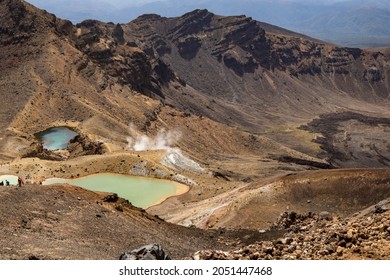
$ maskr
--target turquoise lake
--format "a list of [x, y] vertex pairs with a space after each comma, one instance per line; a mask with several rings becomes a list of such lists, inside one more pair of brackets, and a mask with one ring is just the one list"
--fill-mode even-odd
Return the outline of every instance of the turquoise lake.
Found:
[[65, 183], [94, 191], [105, 192], [110, 192], [117, 193], [119, 197], [127, 199], [135, 206], [143, 208], [146, 208], [160, 202], [168, 197], [175, 195], [177, 191], [178, 184], [171, 181], [125, 175], [108, 173], [101, 173], [73, 179], [66, 179], [54, 178], [48, 179], [43, 182], [43, 185], [58, 184]]
[[79, 134], [76, 132], [66, 127], [54, 127], [38, 133], [34, 135], [42, 142], [44, 148], [48, 150], [53, 150], [66, 149], [69, 142], [69, 141]]

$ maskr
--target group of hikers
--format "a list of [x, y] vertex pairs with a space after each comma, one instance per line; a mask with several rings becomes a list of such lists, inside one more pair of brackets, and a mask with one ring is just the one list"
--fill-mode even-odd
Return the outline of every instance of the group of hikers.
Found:
[[11, 183], [7, 180], [4, 181], [6, 182], [2, 181], [0, 182], [0, 186], [9, 186], [10, 184]]
[[[10, 182], [7, 180], [4, 181], [6, 182], [2, 181], [0, 182], [0, 186], [10, 186]], [[24, 185], [24, 182], [21, 177], [18, 177], [18, 186], [21, 187]]]

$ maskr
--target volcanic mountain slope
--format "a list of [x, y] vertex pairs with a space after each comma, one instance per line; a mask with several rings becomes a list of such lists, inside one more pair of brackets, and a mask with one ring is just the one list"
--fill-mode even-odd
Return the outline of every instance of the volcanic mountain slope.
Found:
[[33, 134], [56, 123], [66, 123], [90, 127], [84, 129], [86, 134], [94, 134], [93, 127], [87, 124], [93, 122], [95, 127], [100, 127], [99, 137], [110, 136], [111, 140], [119, 137], [122, 141], [127, 137], [124, 132], [132, 118], [147, 122], [145, 115], [152, 114], [158, 104], [152, 100], [146, 100], [141, 96], [135, 96], [128, 100], [134, 93], [128, 89], [117, 88], [117, 90], [103, 91], [106, 81], [101, 70], [71, 44], [75, 29], [69, 22], [60, 20], [53, 16], [37, 9], [22, 1], [1, 1], [1, 17], [3, 23], [1, 33], [1, 53], [4, 67], [1, 68], [1, 92], [8, 106], [2, 106], [1, 130], [6, 140], [2, 139], [2, 159], [15, 158], [34, 140]]
[[[246, 17], [220, 17], [203, 10], [197, 10], [178, 18], [163, 18], [156, 15], [145, 15], [123, 26], [89, 20], [76, 26], [36, 9], [24, 2], [14, 0], [1, 2], [3, 27], [2, 32], [2, 93], [9, 104], [1, 109], [3, 138], [1, 151], [4, 159], [16, 157], [31, 142], [33, 133], [58, 123], [72, 123], [85, 132], [104, 142], [117, 144], [121, 150], [125, 146], [129, 122], [151, 135], [175, 117], [163, 113], [167, 104], [184, 114], [207, 117], [220, 124], [238, 128], [238, 133], [245, 131], [270, 137], [284, 145], [313, 157], [319, 157], [319, 145], [313, 145], [311, 141], [315, 136], [297, 128], [322, 114], [328, 114], [344, 111], [358, 111], [365, 116], [388, 117], [389, 87], [389, 59], [387, 51], [367, 51], [332, 46], [268, 25], [256, 22]], [[183, 134], [182, 148], [196, 157], [196, 147], [188, 144], [195, 135]], [[387, 133], [379, 128], [380, 140]], [[203, 130], [202, 123], [196, 122]]]
[[[260, 227], [268, 225], [285, 206], [299, 206], [311, 199], [308, 194], [297, 199], [292, 190], [296, 184], [314, 196], [325, 190], [324, 199], [338, 187], [338, 181], [347, 189], [343, 194], [346, 198], [354, 188], [349, 182], [363, 181], [358, 186], [372, 185], [366, 192], [357, 192], [363, 197], [380, 190], [377, 194], [347, 210], [351, 213], [387, 197], [389, 189], [387, 171], [374, 170], [370, 176], [359, 177], [363, 171], [358, 169], [336, 173], [321, 170], [320, 177], [329, 177], [333, 183], [328, 185], [313, 179], [311, 185], [298, 183], [319, 174], [303, 171], [344, 167], [365, 168], [388, 167], [390, 163], [389, 134], [389, 88], [390, 49], [364, 50], [337, 47], [241, 16], [221, 17], [204, 10], [197, 10], [177, 18], [165, 18], [155, 15], [146, 15], [126, 24], [115, 24], [89, 20], [75, 26], [19, 0], [0, 1], [0, 59], [0, 91], [5, 103], [0, 109], [0, 145], [1, 173], [14, 174], [37, 181], [51, 176], [74, 177], [99, 172], [114, 172], [183, 180], [192, 186], [188, 193], [147, 210], [169, 221], [206, 227]], [[46, 161], [29, 157], [41, 154], [33, 133], [58, 125], [67, 125], [78, 131], [86, 142], [102, 148], [95, 151], [104, 155], [91, 155], [60, 161]], [[287, 179], [280, 192], [272, 192], [275, 209], [269, 219], [240, 224], [233, 219], [237, 215], [253, 219], [258, 201], [265, 201], [260, 190], [269, 183], [296, 171], [297, 183]], [[134, 148], [127, 140], [150, 139], [161, 134], [162, 128], [167, 132], [175, 131], [182, 136], [176, 143], [165, 142], [166, 151], [127, 151]], [[278, 197], [282, 193], [287, 203], [278, 205]], [[336, 202], [332, 211], [343, 210]], [[297, 208], [306, 212], [310, 207]]]
[[[356, 49], [341, 48], [324, 44], [290, 32], [254, 21], [246, 17], [221, 17], [213, 15], [206, 10], [198, 10], [179, 18], [167, 19], [153, 15], [140, 17], [123, 28], [125, 37], [136, 42], [147, 53], [166, 62], [187, 84], [214, 101], [203, 109], [208, 116], [218, 120], [227, 122], [225, 115], [218, 119], [221, 110], [231, 110], [229, 124], [237, 124], [248, 129], [265, 128], [269, 122], [278, 123], [277, 115], [286, 112], [291, 116], [288, 121], [313, 116], [313, 112], [320, 113], [349, 104], [352, 97], [362, 102], [375, 103], [379, 100], [388, 100], [389, 93], [388, 82], [388, 57], [381, 53], [371, 53]], [[264, 120], [256, 125], [251, 122], [250, 116], [263, 116]], [[178, 99], [175, 95], [174, 105], [178, 106]], [[169, 99], [173, 92], [164, 96]], [[232, 110], [238, 111], [235, 115]]]

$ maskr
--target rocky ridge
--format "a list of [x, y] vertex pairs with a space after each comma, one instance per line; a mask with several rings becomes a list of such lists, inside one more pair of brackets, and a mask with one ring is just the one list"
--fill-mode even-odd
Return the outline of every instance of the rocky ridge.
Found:
[[[195, 76], [202, 77], [201, 69], [195, 69], [190, 65], [203, 64], [215, 70], [222, 65], [234, 72], [235, 76], [250, 80], [254, 78], [245, 77], [251, 74], [262, 83], [266, 90], [275, 91], [272, 84], [261, 82], [270, 75], [267, 71], [285, 73], [301, 79], [317, 76], [327, 88], [326, 81], [329, 77], [332, 81], [330, 89], [344, 91], [355, 97], [363, 98], [355, 93], [364, 90], [372, 92], [376, 98], [387, 98], [389, 91], [386, 84], [389, 76], [389, 58], [381, 51], [372, 52], [359, 49], [337, 47], [294, 33], [281, 29], [275, 29], [244, 16], [232, 17], [221, 17], [204, 10], [196, 10], [177, 18], [164, 18], [157, 15], [145, 15], [127, 24], [118, 25], [89, 20], [78, 24], [74, 31], [78, 35], [74, 39], [75, 46], [106, 71], [107, 76], [114, 77], [116, 82], [129, 85], [134, 89], [148, 95], [163, 99], [170, 103], [174, 102], [174, 96], [166, 90], [170, 83], [177, 83], [177, 87], [183, 88], [187, 84], [214, 97], [213, 91], [208, 84], [210, 79], [196, 79]], [[233, 90], [218, 82], [221, 91], [229, 100]], [[224, 77], [216, 71], [209, 72], [216, 72], [214, 79], [218, 80]], [[212, 59], [212, 65], [205, 63], [205, 59]], [[196, 71], [197, 75], [189, 76], [189, 71]], [[233, 83], [238, 78], [234, 78], [229, 84]], [[267, 33], [267, 28], [273, 32]], [[360, 81], [366, 81], [364, 86]], [[176, 107], [181, 105], [173, 103]], [[240, 98], [240, 102], [246, 102]]]
[[258, 260], [262, 259], [271, 260], [326, 260], [349, 259], [388, 259], [390, 252], [390, 226], [389, 222], [390, 214], [390, 209], [389, 198], [368, 209], [345, 219], [332, 215], [328, 212], [302, 214], [298, 214], [294, 212], [285, 212], [281, 214], [278, 220], [272, 227], [286, 230], [286, 233], [281, 238], [271, 241], [267, 241], [257, 242], [253, 244], [234, 251], [213, 251], [209, 250], [196, 252], [193, 256], [194, 259], [211, 260]]

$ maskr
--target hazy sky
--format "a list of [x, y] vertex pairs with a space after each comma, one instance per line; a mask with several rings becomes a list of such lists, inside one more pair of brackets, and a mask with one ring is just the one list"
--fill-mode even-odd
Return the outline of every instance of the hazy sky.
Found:
[[[136, 6], [148, 3], [155, 2], [166, 2], [170, 0], [95, 0], [92, 2], [101, 3], [106, 3], [117, 7], [132, 6]], [[40, 5], [41, 7], [48, 6], [54, 6], [58, 3], [62, 3], [66, 1], [63, 0], [28, 0], [26, 1], [35, 5]], [[339, 2], [352, 1], [350, 0], [283, 0], [288, 2], [309, 3], [334, 3]], [[69, 0], [66, 2], [79, 2], [81, 3], [86, 1], [84, 0]], [[194, 2], [194, 0], [181, 0], [181, 2]], [[260, 2], [265, 0], [252, 0], [255, 2]], [[209, 2], [213, 0], [209, 0], [204, 2]]]
[[[350, 7], [359, 7], [363, 6], [384, 7], [390, 9], [390, 0], [25, 0], [39, 8], [44, 9], [62, 18], [68, 19], [75, 23], [79, 22], [85, 19], [97, 19], [105, 21], [116, 21], [130, 20], [140, 15], [146, 13], [157, 13], [163, 16], [179, 16], [196, 8], [206, 8], [213, 12], [224, 12], [220, 15], [233, 15], [245, 13], [250, 16], [255, 13], [259, 13], [263, 10], [263, 14], [273, 9], [273, 14], [269, 13], [270, 16], [285, 16], [282, 11], [278, 14], [279, 9], [289, 10], [291, 14], [296, 14], [305, 9], [316, 9], [320, 11], [328, 7], [332, 4], [338, 3], [337, 7], [341, 7], [339, 3], [344, 2], [348, 2]], [[291, 6], [292, 2], [300, 4]], [[320, 8], [321, 4], [327, 5]]]
[[[76, 24], [88, 19], [96, 19], [104, 22], [127, 23], [143, 14], [158, 14], [165, 17], [176, 17], [197, 9], [207, 9], [213, 13], [224, 16], [245, 15], [259, 21], [265, 22], [327, 41], [350, 46], [363, 46], [367, 42], [374, 42], [377, 46], [388, 45], [390, 41], [390, 0], [26, 0], [37, 7], [48, 11], [63, 19], [67, 19]], [[364, 44], [355, 43], [361, 39]]]
[[[168, 2], [172, 0], [92, 0], [94, 1], [88, 0], [67, 0], [69, 1], [61, 0], [28, 0], [26, 1], [41, 8], [50, 7], [55, 7], [56, 5], [61, 6], [66, 2], [71, 3], [81, 3], [86, 2], [93, 3], [93, 2], [97, 4], [102, 3], [106, 4], [120, 8], [121, 7], [138, 6], [149, 3], [158, 2]], [[304, 3], [333, 3], [349, 1], [354, 1], [352, 0], [283, 0], [281, 1]], [[195, 2], [211, 2], [214, 0], [200, 0], [196, 1], [192, 0], [181, 0], [180, 2], [194, 3]], [[271, 1], [269, 0], [251, 0], [254, 2]]]

